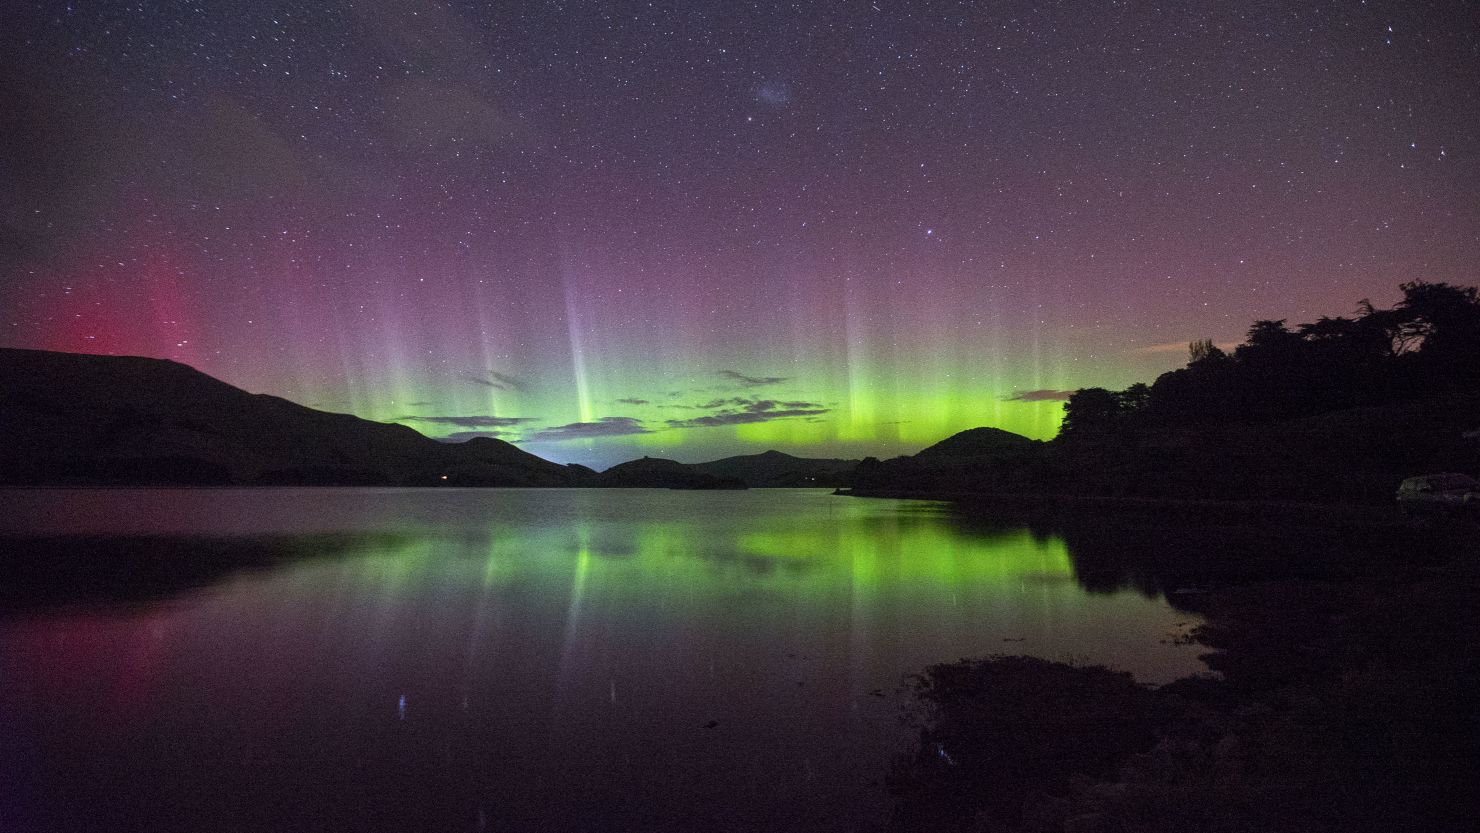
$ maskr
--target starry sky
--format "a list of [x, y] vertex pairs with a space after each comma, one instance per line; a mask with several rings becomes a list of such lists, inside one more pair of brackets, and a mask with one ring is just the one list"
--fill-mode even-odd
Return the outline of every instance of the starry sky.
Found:
[[441, 439], [496, 435], [553, 460], [602, 466], [647, 453], [691, 462], [770, 448], [817, 457], [908, 454], [963, 428], [988, 424], [1043, 439], [1055, 434], [1067, 391], [1087, 386], [1121, 387], [1183, 364], [1190, 339], [1236, 342], [1253, 319], [1349, 314], [1363, 297], [1387, 306], [1407, 279], [1476, 283], [1480, 246], [1480, 9], [1474, 2], [753, 2], [437, 2], [387, 0], [11, 3], [0, 8], [0, 345], [174, 358], [246, 389], [409, 426]]

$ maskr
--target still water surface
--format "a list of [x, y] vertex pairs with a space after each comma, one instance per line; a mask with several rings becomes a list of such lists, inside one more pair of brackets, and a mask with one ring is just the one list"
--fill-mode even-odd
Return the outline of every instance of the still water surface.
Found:
[[853, 830], [884, 818], [890, 805], [881, 779], [912, 738], [900, 721], [903, 676], [936, 662], [991, 653], [1019, 653], [1108, 664], [1157, 683], [1200, 670], [1196, 648], [1169, 643], [1192, 619], [1158, 597], [1130, 590], [1088, 591], [1078, 583], [1065, 541], [1023, 528], [966, 528], [939, 504], [833, 497], [825, 491], [674, 492], [651, 490], [280, 490], [0, 491], [6, 559], [36, 558], [43, 567], [2, 572], [14, 585], [0, 599], [0, 830]]

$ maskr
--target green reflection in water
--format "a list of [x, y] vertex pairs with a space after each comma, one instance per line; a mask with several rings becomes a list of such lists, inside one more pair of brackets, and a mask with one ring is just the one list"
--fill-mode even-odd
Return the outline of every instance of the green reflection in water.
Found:
[[[239, 792], [264, 784], [255, 761], [309, 762], [390, 796], [460, 784], [487, 807], [523, 806], [543, 822], [552, 806], [666, 808], [678, 794], [735, 818], [764, 807], [861, 807], [887, 798], [876, 782], [891, 756], [909, 743], [891, 693], [905, 675], [937, 662], [997, 652], [1080, 658], [1128, 670], [1145, 682], [1164, 682], [1200, 669], [1195, 650], [1170, 644], [1166, 630], [1188, 617], [1139, 592], [1086, 592], [1074, 578], [1066, 541], [1018, 529], [974, 531], [932, 505], [838, 498], [807, 490], [720, 494], [602, 490], [356, 490], [300, 492], [203, 490], [159, 493], [145, 514], [136, 495], [113, 512], [201, 535], [336, 533], [344, 543], [207, 585], [189, 584], [179, 601], [93, 620], [91, 612], [51, 614], [11, 623], [10, 664], [0, 681], [44, 694], [28, 702], [57, 716], [37, 749], [71, 749], [109, 771], [125, 771], [143, 757], [189, 781], [188, 795], [220, 790], [219, 773], [254, 762], [231, 787]], [[746, 829], [815, 829], [769, 818]], [[58, 653], [59, 633], [75, 646]]]
[[388, 594], [417, 585], [474, 586], [489, 591], [510, 587], [566, 594], [571, 612], [577, 612], [591, 586], [641, 606], [656, 601], [701, 603], [712, 596], [728, 596], [741, 589], [777, 591], [802, 599], [884, 585], [924, 592], [1070, 582], [1074, 572], [1062, 538], [1036, 536], [1025, 529], [968, 534], [935, 513], [903, 511], [891, 502], [872, 502], [858, 512], [857, 501], [842, 507], [818, 503], [816, 492], [801, 492], [794, 507], [772, 501], [759, 505], [765, 511], [743, 515], [670, 512], [650, 519], [577, 516], [556, 524], [507, 515], [487, 525], [482, 532], [442, 535], [430, 530], [415, 530], [416, 538], [390, 551], [383, 548], [342, 566]]
[[[482, 546], [476, 584], [481, 587], [568, 585], [571, 611], [577, 611], [590, 583], [639, 605], [655, 600], [702, 602], [706, 597], [731, 594], [738, 588], [780, 590], [800, 598], [818, 598], [845, 588], [868, 588], [884, 583], [944, 589], [995, 584], [1071, 580], [1072, 568], [1063, 539], [1036, 537], [1024, 529], [986, 536], [964, 534], [934, 516], [867, 516], [854, 513], [821, 518], [802, 513], [800, 517], [664, 520], [634, 523], [578, 519], [563, 527], [492, 525]], [[419, 571], [465, 573], [469, 541], [423, 541], [373, 569], [389, 585], [415, 580]]]
[[[775, 643], [836, 653], [839, 660], [894, 674], [960, 656], [1007, 652], [1102, 662], [1160, 681], [1201, 669], [1193, 654], [1162, 645], [1175, 623], [1187, 620], [1160, 600], [1132, 592], [1088, 593], [1076, 582], [1068, 548], [1062, 537], [1037, 535], [1024, 528], [982, 531], [963, 528], [935, 504], [840, 499], [812, 489], [726, 494], [643, 491], [484, 493], [479, 511], [461, 514], [469, 523], [407, 524], [413, 544], [281, 577], [307, 591], [330, 570], [338, 604], [400, 609], [398, 621], [436, 632], [432, 638], [482, 646], [493, 633], [537, 628], [555, 642], [559, 667], [576, 668], [582, 651], [632, 640], [717, 646], [716, 651]], [[365, 624], [385, 629], [394, 616]]]

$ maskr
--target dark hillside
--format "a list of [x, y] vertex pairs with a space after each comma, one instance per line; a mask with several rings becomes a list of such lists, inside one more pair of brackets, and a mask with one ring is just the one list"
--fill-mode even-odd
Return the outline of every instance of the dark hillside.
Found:
[[165, 360], [0, 348], [0, 480], [12, 484], [37, 485], [171, 484], [186, 485], [265, 484], [333, 485], [418, 484], [555, 486], [575, 483], [579, 474], [495, 439], [481, 438], [458, 444], [439, 443], [407, 427], [315, 410], [273, 396], [248, 393], [186, 366]]
[[704, 463], [694, 464], [693, 468], [713, 476], [739, 480], [751, 487], [839, 486], [847, 483], [858, 460], [801, 458], [773, 450], [759, 454], [734, 456]]

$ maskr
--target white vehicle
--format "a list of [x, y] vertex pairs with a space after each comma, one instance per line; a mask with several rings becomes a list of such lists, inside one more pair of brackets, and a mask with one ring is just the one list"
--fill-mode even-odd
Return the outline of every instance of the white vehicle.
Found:
[[1480, 481], [1465, 474], [1453, 473], [1440, 473], [1407, 478], [1402, 482], [1396, 494], [1396, 499], [1400, 507], [1408, 512], [1445, 512], [1480, 509]]

